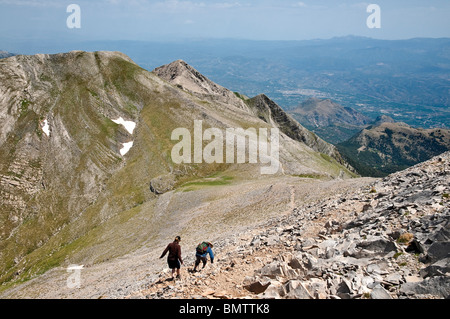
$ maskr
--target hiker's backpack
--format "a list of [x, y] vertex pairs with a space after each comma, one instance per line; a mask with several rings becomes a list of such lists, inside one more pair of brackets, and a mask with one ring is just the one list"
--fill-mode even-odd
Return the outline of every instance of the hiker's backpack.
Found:
[[196, 251], [198, 254], [202, 255], [206, 253], [209, 246], [209, 243], [207, 242], [203, 242], [201, 243], [197, 246]]

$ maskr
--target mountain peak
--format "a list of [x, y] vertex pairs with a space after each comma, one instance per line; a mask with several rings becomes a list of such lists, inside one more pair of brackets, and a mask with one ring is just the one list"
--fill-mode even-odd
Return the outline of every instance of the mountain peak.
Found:
[[207, 78], [183, 60], [180, 59], [173, 62], [154, 69], [153, 72], [168, 82], [192, 93], [205, 94], [217, 94], [222, 92], [224, 88], [216, 84]]
[[374, 123], [375, 126], [381, 125], [383, 123], [395, 123], [395, 120], [389, 116], [385, 115], [381, 115], [377, 117]]
[[5, 51], [0, 50], [0, 59], [5, 58], [12, 56], [16, 55], [15, 54]]
[[376, 127], [379, 126], [386, 126], [405, 127], [411, 127], [406, 123], [402, 122], [398, 122], [389, 116], [385, 115], [380, 115], [382, 116], [378, 116], [375, 121], [375, 122], [371, 125]]
[[202, 98], [208, 98], [228, 105], [232, 105], [244, 110], [248, 109], [244, 102], [231, 91], [217, 84], [209, 79], [183, 60], [179, 59], [171, 63], [154, 69], [152, 72], [169, 83], [198, 96]]

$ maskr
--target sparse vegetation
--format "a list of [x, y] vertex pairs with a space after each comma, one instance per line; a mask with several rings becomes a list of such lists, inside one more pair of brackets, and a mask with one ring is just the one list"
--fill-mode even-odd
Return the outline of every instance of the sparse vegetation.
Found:
[[409, 243], [414, 237], [414, 235], [410, 233], [405, 233], [401, 234], [399, 238], [397, 240], [398, 243], [405, 244]]
[[404, 254], [402, 252], [398, 252], [396, 253], [395, 253], [393, 257], [395, 258], [393, 259], [396, 259], [402, 255]]
[[182, 185], [181, 185], [180, 189], [185, 192], [194, 190], [198, 189], [202, 187], [215, 186], [221, 186], [230, 184], [231, 182], [234, 178], [230, 176], [215, 176], [216, 174], [212, 175], [214, 176], [204, 178], [200, 180], [189, 182]]
[[301, 178], [320, 179], [325, 178], [326, 178], [326, 176], [319, 174], [295, 174], [297, 175], [293, 175], [293, 176]]

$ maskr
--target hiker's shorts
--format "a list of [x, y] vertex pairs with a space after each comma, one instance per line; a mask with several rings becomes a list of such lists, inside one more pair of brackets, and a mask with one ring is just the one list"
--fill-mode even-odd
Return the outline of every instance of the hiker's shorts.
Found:
[[196, 254], [196, 259], [195, 264], [197, 267], [200, 263], [200, 261], [204, 264], [202, 265], [206, 265], [207, 261], [207, 257], [205, 255], [205, 257], [197, 255]]
[[181, 264], [180, 264], [179, 260], [168, 260], [170, 259], [167, 260], [169, 268], [172, 269], [179, 269], [181, 268]]

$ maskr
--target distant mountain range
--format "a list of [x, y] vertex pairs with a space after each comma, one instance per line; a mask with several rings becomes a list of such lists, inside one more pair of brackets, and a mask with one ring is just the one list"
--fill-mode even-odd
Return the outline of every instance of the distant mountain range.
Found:
[[446, 151], [450, 150], [450, 130], [444, 129], [420, 129], [414, 128], [404, 123], [396, 122], [391, 118], [386, 116], [382, 116], [377, 119], [373, 125], [367, 127], [347, 141], [337, 144], [338, 149], [343, 155], [357, 170], [361, 174], [371, 176], [385, 176], [391, 173], [407, 168], [416, 164], [427, 160]]

